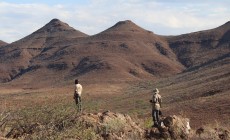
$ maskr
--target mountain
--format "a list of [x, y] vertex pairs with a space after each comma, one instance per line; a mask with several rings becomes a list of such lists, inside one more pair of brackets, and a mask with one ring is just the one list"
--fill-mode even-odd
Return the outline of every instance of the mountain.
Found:
[[121, 21], [117, 23], [113, 26], [102, 32], [94, 36], [95, 37], [98, 39], [102, 39], [123, 40], [131, 40], [129, 41], [142, 40], [146, 41], [153, 40], [159, 40], [159, 38], [158, 36], [153, 34], [153, 32], [146, 30], [140, 27], [131, 21], [129, 20], [125, 20], [127, 21]]
[[70, 27], [66, 24], [56, 19], [54, 19], [43, 27], [30, 35], [20, 40], [6, 46], [5, 48], [1, 50], [2, 54], [0, 58], [2, 67], [7, 67], [2, 70], [9, 73], [1, 76], [3, 82], [9, 81], [20, 77], [24, 77], [31, 83], [30, 77], [37, 77], [44, 82], [56, 79], [64, 79], [68, 80], [77, 77], [91, 81], [99, 80], [102, 81], [124, 81], [135, 80], [145, 78], [149, 79], [166, 76], [178, 73], [184, 70], [184, 66], [178, 62], [176, 56], [169, 47], [167, 41], [163, 38], [138, 26], [131, 21], [123, 21], [119, 22], [112, 27], [98, 34], [92, 36], [88, 36]]
[[229, 114], [229, 105], [228, 100], [230, 100], [230, 87], [229, 82], [230, 84], [230, 21], [218, 27], [213, 29], [175, 36], [166, 37], [169, 43], [169, 45], [177, 56], [179, 61], [187, 68], [181, 73], [166, 79], [162, 79], [159, 83], [163, 84], [162, 87], [164, 87], [165, 100], [167, 100], [168, 107], [164, 108], [166, 112], [175, 112], [179, 113], [182, 109], [185, 114], [191, 118], [193, 125], [198, 126], [205, 123], [212, 122], [213, 120], [217, 120], [221, 122], [225, 122], [228, 118]]
[[32, 64], [33, 59], [37, 57], [41, 52], [45, 52], [46, 50], [51, 49], [58, 47], [59, 47], [59, 42], [65, 40], [63, 41], [68, 41], [69, 39], [82, 38], [80, 37], [85, 37], [89, 36], [71, 27], [67, 24], [57, 19], [53, 19], [47, 24], [43, 27], [31, 34], [17, 41], [7, 45], [4, 48], [0, 48], [0, 64], [1, 68], [0, 81], [5, 82], [9, 81], [19, 76], [28, 71], [30, 71], [34, 69], [36, 69], [40, 66], [36, 66]]
[[[166, 41], [158, 36], [138, 26], [131, 21], [127, 20], [128, 21], [121, 21], [116, 24], [110, 28], [98, 34], [89, 37], [84, 40], [81, 45], [74, 46], [78, 49], [78, 53], [84, 56], [89, 56], [87, 62], [93, 62], [96, 56], [99, 61], [104, 63], [102, 67], [98, 68], [97, 66], [97, 73], [101, 70], [109, 69], [113, 75], [107, 74], [118, 80], [121, 79], [131, 79], [148, 78], [152, 78], [160, 76], [165, 76], [177, 73], [182, 71], [183, 67], [177, 60], [176, 56], [169, 47]], [[86, 67], [93, 67], [94, 64], [91, 64]], [[102, 77], [99, 78], [104, 77], [104, 72], [102, 72]], [[87, 53], [84, 49], [83, 48], [87, 49]], [[85, 61], [85, 58], [80, 58]], [[81, 73], [77, 74], [81, 76]], [[103, 67], [105, 65], [107, 67]]]
[[[78, 77], [87, 83], [104, 82], [117, 82], [149, 79], [158, 79], [164, 77], [172, 76], [182, 72], [198, 70], [197, 69], [221, 66], [229, 62], [229, 22], [221, 26], [214, 29], [175, 36], [168, 37], [157, 35], [150, 31], [144, 29], [129, 20], [118, 22], [113, 26], [95, 35], [89, 36], [79, 31], [74, 29], [67, 24], [57, 19], [53, 19], [43, 27], [24, 38], [0, 48], [0, 64], [1, 68], [0, 81], [5, 82], [11, 81], [17, 83], [24, 83], [24, 85], [37, 85], [38, 80], [40, 84], [47, 85], [54, 85], [60, 82], [72, 80]], [[36, 81], [33, 80], [36, 76]]]
[[186, 34], [170, 37], [167, 38], [168, 41], [170, 46], [178, 57], [179, 61], [185, 66], [188, 68], [196, 67], [196, 68], [204, 66], [216, 61], [229, 57], [230, 53], [230, 22], [228, 22], [223, 25], [213, 29]]
[[7, 45], [9, 43], [3, 42], [5, 41], [0, 40], [0, 47], [3, 46]]

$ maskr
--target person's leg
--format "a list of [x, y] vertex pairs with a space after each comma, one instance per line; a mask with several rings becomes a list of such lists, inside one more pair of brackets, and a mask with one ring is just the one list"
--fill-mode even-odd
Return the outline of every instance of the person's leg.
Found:
[[82, 101], [80, 95], [79, 97], [79, 109], [80, 113], [82, 110]]
[[156, 121], [159, 122], [159, 110], [156, 110]]
[[76, 97], [74, 98], [76, 106], [78, 105], [78, 98]]
[[156, 110], [156, 121], [158, 125], [159, 122], [159, 110]]
[[79, 95], [77, 98], [77, 110], [79, 113], [80, 109], [80, 104]]
[[152, 110], [153, 121], [154, 125], [152, 126], [157, 126], [158, 125], [157, 118], [157, 110]]
[[81, 99], [79, 95], [77, 94], [75, 94], [75, 101], [78, 113], [79, 112], [81, 111]]
[[154, 112], [154, 110], [152, 110], [152, 115], [153, 123], [155, 121]]

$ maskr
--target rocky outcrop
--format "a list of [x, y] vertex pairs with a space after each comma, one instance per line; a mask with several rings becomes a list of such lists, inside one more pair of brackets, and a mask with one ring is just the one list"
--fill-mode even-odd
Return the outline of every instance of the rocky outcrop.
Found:
[[189, 119], [187, 118], [180, 117], [175, 115], [166, 117], [161, 119], [160, 124], [160, 126], [156, 127], [154, 127], [148, 130], [144, 130], [141, 126], [134, 122], [129, 115], [119, 114], [121, 113], [115, 113], [108, 111], [106, 111], [106, 112], [94, 114], [88, 113], [90, 114], [84, 114], [81, 116], [81, 120], [86, 127], [89, 128], [93, 128], [95, 132], [100, 135], [103, 139], [108, 140], [115, 140], [113, 139], [119, 140], [148, 139], [188, 139], [191, 135], [190, 131], [191, 129], [189, 123]]
[[[102, 113], [85, 113], [62, 117], [58, 116], [57, 120], [53, 120], [53, 118], [44, 122], [33, 122], [35, 121], [28, 122], [24, 120], [20, 123], [16, 121], [10, 117], [4, 117], [3, 121], [0, 120], [1, 129], [0, 137], [10, 138], [15, 139], [45, 139], [82, 139], [105, 140], [133, 140], [156, 139], [188, 139], [190, 136], [190, 131], [189, 120], [186, 118], [175, 116], [170, 116], [163, 118], [160, 122], [160, 126], [145, 130], [143, 126], [135, 122], [129, 115], [107, 111]], [[228, 137], [220, 133], [219, 137]]]
[[121, 113], [115, 113], [108, 111], [106, 111], [106, 112], [94, 114], [91, 113], [87, 114], [83, 114], [80, 119], [87, 128], [93, 128], [96, 133], [102, 136], [103, 139], [108, 140], [127, 140], [140, 139], [144, 139], [144, 131], [138, 124], [133, 121], [129, 115], [119, 114]]
[[194, 138], [199, 139], [208, 139], [223, 140], [229, 140], [230, 138], [230, 133], [229, 129], [222, 127], [218, 126], [211, 128], [210, 126], [206, 127], [208, 126], [204, 126], [199, 128], [195, 131], [195, 133]]
[[190, 136], [190, 131], [191, 129], [189, 123], [189, 119], [181, 117], [174, 115], [173, 116], [169, 116], [162, 119], [159, 126], [157, 127], [153, 127], [152, 129], [148, 130], [147, 129], [146, 135], [147, 139], [153, 139], [151, 138], [160, 139], [177, 139], [175, 140], [182, 139], [188, 139]]

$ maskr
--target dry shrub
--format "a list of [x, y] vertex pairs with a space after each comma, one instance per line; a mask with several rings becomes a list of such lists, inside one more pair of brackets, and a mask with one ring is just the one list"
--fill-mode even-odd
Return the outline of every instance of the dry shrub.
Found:
[[193, 136], [201, 139], [214, 139], [229, 140], [230, 138], [230, 133], [229, 126], [225, 125], [227, 124], [222, 124], [216, 120], [215, 119], [215, 123], [211, 124], [205, 125], [201, 127], [196, 130], [196, 136]]
[[116, 119], [112, 119], [108, 121], [104, 124], [106, 131], [106, 132], [113, 133], [122, 132], [124, 127], [125, 127], [126, 122], [124, 121], [126, 120], [122, 120], [118, 118], [114, 118]]
[[0, 125], [1, 131], [0, 136], [8, 138], [23, 139], [97, 139], [99, 138], [93, 130], [89, 128], [85, 128], [83, 124], [77, 119], [79, 116], [73, 106], [66, 105], [60, 104], [54, 107], [49, 106], [29, 108], [23, 109], [9, 113], [3, 112], [0, 115]]

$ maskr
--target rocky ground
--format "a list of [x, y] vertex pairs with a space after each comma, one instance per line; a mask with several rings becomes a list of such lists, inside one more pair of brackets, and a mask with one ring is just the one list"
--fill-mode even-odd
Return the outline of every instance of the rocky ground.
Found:
[[[72, 139], [87, 139], [110, 140], [135, 140], [146, 139], [150, 140], [159, 139], [219, 139], [226, 140], [230, 139], [230, 134], [228, 129], [219, 127], [218, 128], [202, 127], [196, 130], [191, 129], [189, 123], [189, 119], [174, 115], [161, 118], [160, 124], [158, 127], [154, 127], [144, 128], [142, 124], [140, 123], [137, 123], [128, 115], [107, 111], [100, 113], [88, 113], [76, 114], [72, 116], [63, 117], [57, 121], [51, 121], [46, 124], [38, 122], [29, 123], [25, 124], [21, 123], [15, 124], [10, 126], [8, 121], [13, 121], [9, 114], [3, 117], [4, 114], [1, 114], [0, 127], [1, 125], [1, 139], [34, 139], [53, 138], [57, 138]], [[55, 134], [58, 136], [50, 137]], [[141, 120], [137, 121], [141, 122]]]

